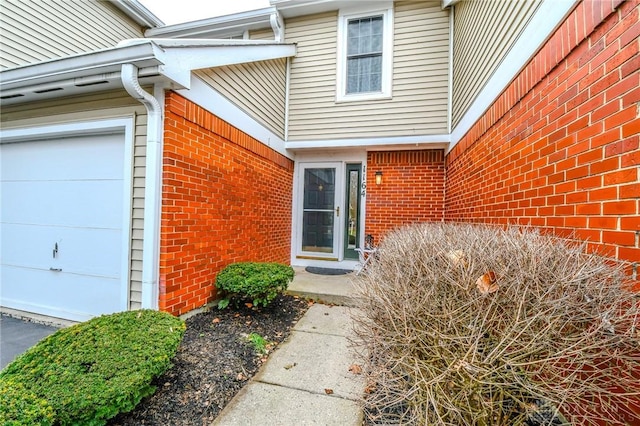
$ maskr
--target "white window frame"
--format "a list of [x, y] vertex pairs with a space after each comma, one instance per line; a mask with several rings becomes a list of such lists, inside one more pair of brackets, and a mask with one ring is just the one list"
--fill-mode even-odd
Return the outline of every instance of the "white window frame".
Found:
[[[338, 20], [336, 95], [336, 102], [344, 102], [383, 99], [390, 99], [392, 95], [393, 53], [393, 2], [378, 3], [374, 6], [340, 9]], [[381, 87], [381, 92], [354, 93], [346, 94], [347, 82], [347, 26], [349, 20], [371, 17], [382, 16], [383, 20], [383, 41]]]

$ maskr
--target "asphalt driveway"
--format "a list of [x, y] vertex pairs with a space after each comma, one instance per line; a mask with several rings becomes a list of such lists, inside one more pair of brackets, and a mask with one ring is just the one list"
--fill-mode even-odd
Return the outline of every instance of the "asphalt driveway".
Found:
[[53, 326], [36, 323], [15, 318], [2, 314], [0, 317], [0, 369], [2, 369], [17, 357], [45, 337], [55, 332], [59, 328]]

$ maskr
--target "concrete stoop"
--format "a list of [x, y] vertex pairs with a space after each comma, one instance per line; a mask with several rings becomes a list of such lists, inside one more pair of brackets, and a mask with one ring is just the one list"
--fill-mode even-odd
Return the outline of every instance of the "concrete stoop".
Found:
[[320, 275], [309, 273], [302, 267], [294, 267], [295, 275], [286, 292], [288, 294], [316, 301], [320, 303], [344, 306], [357, 306], [357, 300], [354, 294], [354, 288], [352, 280], [356, 277], [354, 272], [344, 275], [330, 276], [332, 275]]
[[294, 328], [289, 339], [274, 352], [253, 379], [243, 388], [214, 421], [213, 425], [254, 425], [277, 426], [299, 425], [354, 426], [363, 424], [363, 413], [359, 402], [365, 386], [363, 377], [350, 371], [352, 365], [358, 363], [356, 355], [349, 346], [348, 340], [352, 327], [349, 307], [314, 304]]

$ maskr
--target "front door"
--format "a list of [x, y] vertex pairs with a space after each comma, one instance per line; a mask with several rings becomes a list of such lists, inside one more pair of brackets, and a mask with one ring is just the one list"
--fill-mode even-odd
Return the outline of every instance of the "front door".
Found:
[[301, 165], [301, 180], [303, 199], [301, 223], [302, 230], [299, 251], [299, 256], [331, 260], [338, 260], [341, 230], [341, 218], [343, 213], [340, 208], [342, 184], [341, 163], [309, 163]]

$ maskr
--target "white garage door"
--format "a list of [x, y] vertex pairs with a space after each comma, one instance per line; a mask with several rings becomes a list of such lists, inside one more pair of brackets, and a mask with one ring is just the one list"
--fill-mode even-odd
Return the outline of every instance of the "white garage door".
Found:
[[123, 276], [123, 244], [124, 134], [110, 134], [13, 143], [0, 145], [0, 230], [1, 250], [0, 254], [1, 306], [74, 320], [82, 320], [98, 315], [126, 309], [126, 281]]

